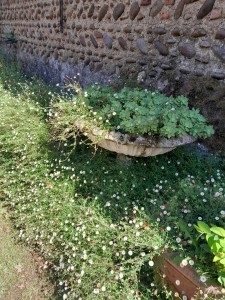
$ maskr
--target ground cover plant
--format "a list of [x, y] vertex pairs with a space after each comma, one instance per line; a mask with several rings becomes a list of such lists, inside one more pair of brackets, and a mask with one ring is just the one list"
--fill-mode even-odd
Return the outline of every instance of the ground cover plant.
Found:
[[[0, 299], [11, 300], [9, 299], [24, 300], [28, 300], [32, 299], [39, 300], [43, 300], [54, 299], [54, 287], [46, 278], [44, 272], [38, 272], [42, 269], [36, 263], [28, 248], [21, 244], [19, 244], [14, 240], [17, 235], [17, 231], [13, 230], [7, 211], [3, 209], [0, 202], [0, 274]], [[41, 261], [38, 255], [35, 259]]]
[[19, 238], [41, 253], [45, 260], [45, 266], [53, 272], [62, 299], [172, 299], [172, 293], [165, 291], [154, 278], [154, 256], [162, 253], [169, 248], [180, 250], [182, 263], [197, 266], [201, 280], [205, 282], [210, 277], [217, 277], [216, 270], [205, 264], [206, 256], [203, 248], [197, 249], [194, 225], [198, 220], [224, 227], [225, 208], [224, 182], [225, 166], [223, 160], [212, 155], [197, 155], [194, 148], [180, 149], [160, 157], [135, 159], [128, 169], [116, 162], [116, 155], [100, 149], [95, 153], [80, 140], [75, 151], [71, 152], [70, 140], [59, 143], [50, 143], [49, 117], [54, 113], [49, 106], [57, 95], [35, 79], [32, 83], [1, 63], [0, 74], [0, 176], [1, 198], [11, 213], [15, 224], [19, 231]]

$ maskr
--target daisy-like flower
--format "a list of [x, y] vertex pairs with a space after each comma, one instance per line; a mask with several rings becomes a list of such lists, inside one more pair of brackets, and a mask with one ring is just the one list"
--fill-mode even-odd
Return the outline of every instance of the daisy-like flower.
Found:
[[153, 261], [149, 261], [149, 266], [152, 266], [150, 267], [154, 266], [154, 262]]
[[203, 275], [201, 276], [200, 277], [200, 281], [204, 283], [207, 281], [207, 277]]

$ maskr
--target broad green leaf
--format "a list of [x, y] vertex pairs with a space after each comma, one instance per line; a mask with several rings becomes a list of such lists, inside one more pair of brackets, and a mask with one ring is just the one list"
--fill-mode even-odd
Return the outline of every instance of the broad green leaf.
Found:
[[212, 230], [210, 231], [216, 234], [225, 238], [225, 230], [223, 228], [219, 227], [213, 227], [209, 230]]
[[214, 235], [212, 234], [207, 234], [206, 237], [207, 242], [210, 248], [212, 248], [212, 244], [213, 245], [215, 241], [214, 240]]
[[216, 262], [220, 260], [221, 258], [217, 256], [214, 256], [213, 262]]
[[206, 233], [211, 234], [210, 228], [205, 222], [199, 221], [197, 222], [198, 226], [198, 229], [196, 229], [203, 233]]
[[225, 239], [220, 239], [220, 244], [222, 247], [223, 249], [224, 247], [224, 254], [225, 252]]
[[221, 248], [219, 241], [215, 241], [212, 245], [211, 248], [214, 253], [216, 253], [220, 252]]
[[222, 264], [225, 266], [225, 257], [221, 259], [220, 262]]

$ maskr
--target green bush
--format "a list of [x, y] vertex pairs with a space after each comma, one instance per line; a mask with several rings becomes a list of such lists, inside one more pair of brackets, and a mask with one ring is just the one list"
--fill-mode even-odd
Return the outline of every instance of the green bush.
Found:
[[103, 129], [118, 131], [135, 135], [145, 135], [167, 137], [167, 138], [178, 137], [188, 134], [194, 137], [198, 137], [205, 138], [211, 136], [214, 132], [213, 127], [206, 124], [205, 118], [201, 115], [197, 109], [188, 109], [188, 100], [183, 95], [176, 98], [166, 96], [158, 92], [154, 92], [138, 89], [124, 88], [118, 92], [109, 87], [92, 86], [84, 90], [77, 88], [75, 89], [77, 93], [69, 103], [62, 102], [55, 107], [55, 112], [59, 111], [58, 125], [62, 124], [62, 117], [64, 121], [72, 118], [72, 124], [76, 121], [85, 120], [87, 129], [93, 127], [97, 126]]

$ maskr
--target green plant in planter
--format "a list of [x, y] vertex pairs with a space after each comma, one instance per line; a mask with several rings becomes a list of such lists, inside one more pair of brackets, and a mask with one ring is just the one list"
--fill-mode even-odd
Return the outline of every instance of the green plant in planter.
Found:
[[210, 227], [205, 223], [201, 221], [197, 221], [197, 227], [195, 224], [195, 228], [201, 233], [200, 237], [203, 234], [205, 234], [206, 240], [211, 251], [214, 256], [213, 262], [215, 262], [217, 267], [218, 275], [218, 281], [219, 281], [221, 285], [225, 287], [225, 229], [215, 226]]
[[[55, 128], [57, 124], [69, 133], [68, 120], [72, 118], [72, 122], [70, 126], [74, 124], [74, 121], [84, 121], [88, 132], [88, 127], [96, 127], [110, 131], [119, 131], [123, 133], [128, 133], [132, 135], [142, 135], [166, 137], [167, 138], [180, 137], [188, 134], [194, 137], [206, 138], [210, 136], [214, 133], [213, 127], [207, 124], [205, 118], [201, 115], [197, 109], [189, 109], [188, 104], [188, 100], [183, 95], [176, 98], [166, 96], [158, 92], [153, 92], [146, 90], [139, 89], [123, 88], [119, 92], [110, 87], [102, 87], [95, 85], [84, 90], [76, 88], [77, 94], [73, 97], [72, 101], [62, 101], [53, 108], [58, 117], [55, 121]], [[66, 121], [67, 125], [62, 123]]]

